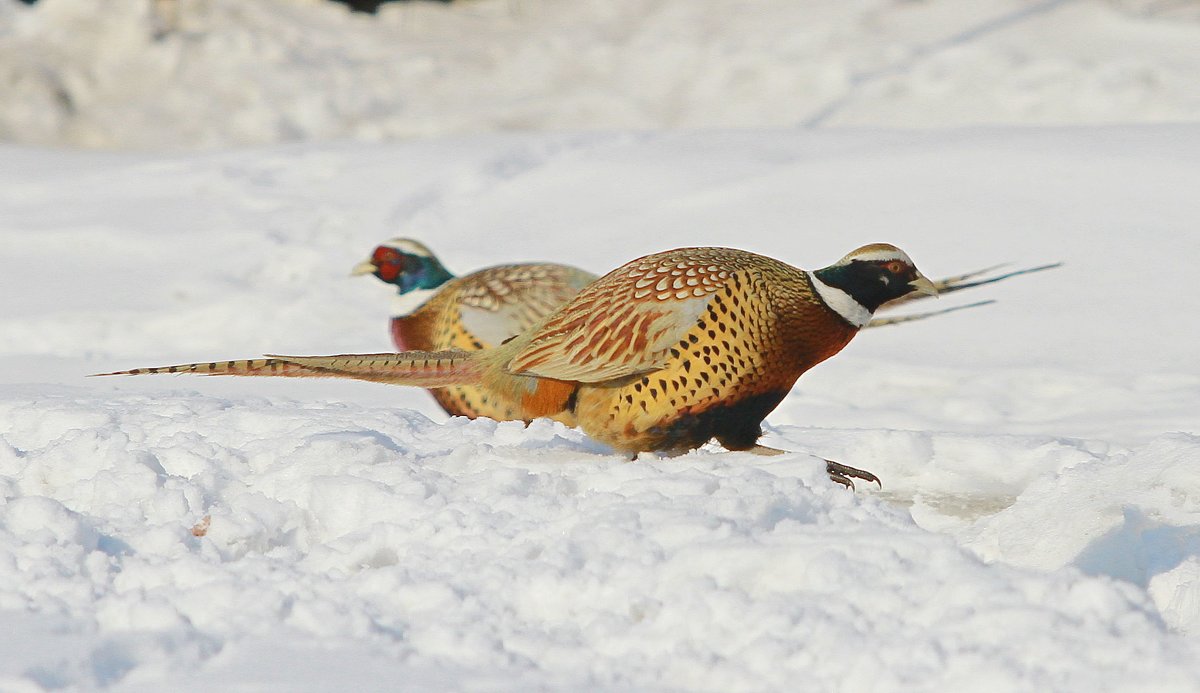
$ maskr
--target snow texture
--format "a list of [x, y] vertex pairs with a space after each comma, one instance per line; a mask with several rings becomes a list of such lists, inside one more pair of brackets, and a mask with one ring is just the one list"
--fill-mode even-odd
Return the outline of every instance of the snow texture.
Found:
[[[0, 147], [0, 691], [419, 690], [1194, 691], [1200, 688], [1200, 301], [1190, 276], [1200, 251], [1200, 124], [1150, 124], [1179, 114], [1195, 122], [1195, 17], [1131, 3], [815, 3], [805, 12], [769, 2], [723, 26], [688, 8], [709, 3], [577, 3], [611, 21], [591, 24], [559, 2], [391, 6], [374, 20], [314, 2], [180, 3], [193, 27], [143, 45], [180, 51], [178, 91], [162, 91], [159, 115], [148, 111], [154, 83], [130, 63], [123, 97], [108, 94], [111, 62], [132, 55], [155, 5], [111, 0], [112, 12], [97, 20], [83, 2], [43, 0], [34, 9], [0, 2], [0, 67], [63, 79], [86, 66], [97, 109], [73, 107], [58, 131], [11, 127], [20, 141], [179, 148], [280, 139], [262, 125], [311, 98], [315, 114], [346, 97], [334, 76], [353, 51], [368, 91], [439, 112], [450, 130], [501, 130], [466, 95], [500, 73], [458, 74], [419, 99], [393, 87], [375, 50], [413, 50], [374, 37], [402, 27], [434, 57], [444, 50], [489, 65], [559, 74], [562, 110], [615, 107], [642, 87], [617, 90], [583, 65], [616, 65], [618, 43], [662, 74], [646, 95], [679, 78], [669, 67], [705, 65], [681, 46], [714, 51], [711, 101], [677, 93], [677, 120], [512, 121], [538, 128], [747, 124], [753, 129], [476, 134], [400, 142], [308, 142], [186, 153]], [[388, 350], [389, 288], [347, 273], [376, 243], [399, 234], [422, 238], [452, 270], [543, 258], [602, 272], [638, 255], [681, 245], [735, 245], [814, 269], [869, 241], [897, 243], [933, 278], [1009, 261], [1066, 265], [975, 292], [997, 304], [861, 334], [841, 354], [810, 372], [767, 421], [764, 443], [796, 452], [770, 459], [708, 447], [679, 457], [626, 459], [559, 424], [448, 420], [421, 391], [358, 382], [179, 377], [85, 379], [86, 373], [214, 358]], [[934, 64], [966, 86], [971, 62], [1021, 47], [1069, 54], [1049, 86], [996, 95], [1023, 70], [996, 65], [995, 105], [972, 111], [1011, 125], [927, 130], [768, 128], [769, 89], [745, 121], [711, 107], [753, 109], [732, 90], [737, 56], [753, 54], [744, 88], [765, 91], [766, 61], [825, 51], [847, 70], [894, 39], [925, 47], [970, 14], [1014, 18], [868, 81], [821, 124], [901, 123], [918, 110], [896, 86], [928, 86]], [[1077, 102], [1089, 83], [1128, 60], [1177, 77], [1115, 115]], [[386, 103], [375, 126], [346, 112], [285, 137], [395, 135]], [[850, 493], [828, 482], [819, 456], [871, 469], [884, 483]], [[1080, 111], [1143, 124], [1012, 127], [1061, 119], [1083, 123]], [[922, 104], [940, 124], [969, 122], [937, 102]], [[1094, 56], [1137, 34], [1145, 41], [1109, 60]], [[57, 36], [39, 52], [6, 52], [34, 36]], [[466, 21], [483, 33], [477, 42], [448, 42]], [[1045, 39], [1065, 14], [1078, 31]], [[9, 124], [21, 108], [5, 95], [0, 111]], [[25, 99], [32, 114], [68, 113]]]

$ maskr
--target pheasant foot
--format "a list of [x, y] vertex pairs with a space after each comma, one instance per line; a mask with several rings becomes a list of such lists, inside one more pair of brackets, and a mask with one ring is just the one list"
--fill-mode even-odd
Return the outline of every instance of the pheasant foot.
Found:
[[882, 484], [877, 476], [870, 472], [829, 460], [825, 460], [826, 464], [826, 470], [831, 480], [852, 490], [856, 487], [851, 479], [854, 478], [876, 483], [882, 488]]
[[[856, 488], [851, 478], [875, 483], [882, 487], [881, 482], [877, 476], [870, 472], [826, 459], [819, 458], [826, 462], [826, 471], [832, 481], [852, 490]], [[748, 451], [758, 455], [773, 456], [786, 453], [786, 451], [761, 445], [756, 445]]]

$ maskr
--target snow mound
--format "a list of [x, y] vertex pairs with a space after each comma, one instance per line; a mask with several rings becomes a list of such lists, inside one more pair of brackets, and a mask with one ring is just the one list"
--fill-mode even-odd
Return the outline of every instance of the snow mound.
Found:
[[[1200, 672], [1195, 644], [1169, 638], [1144, 593], [1123, 583], [1066, 572], [1047, 574], [986, 563], [948, 537], [923, 531], [902, 511], [868, 494], [850, 494], [824, 480], [820, 461], [802, 453], [771, 460], [702, 450], [674, 459], [627, 460], [600, 452], [577, 433], [553, 423], [435, 422], [405, 411], [267, 399], [233, 400], [190, 395], [95, 397], [68, 391], [52, 396], [0, 401], [8, 426], [0, 469], [17, 479], [5, 495], [0, 606], [41, 615], [27, 628], [96, 633], [88, 647], [43, 658], [21, 676], [40, 685], [92, 686], [154, 680], [163, 658], [217, 681], [242, 658], [260, 656], [282, 645], [343, 647], [394, 661], [390, 682], [403, 681], [407, 670], [442, 672], [467, 689], [495, 679], [570, 687], [865, 690], [1103, 689], [1119, 682], [1151, 690], [1185, 690]], [[1176, 463], [1200, 451], [1200, 441], [1181, 437], [1154, 443], [1146, 454], [1174, 450]]]

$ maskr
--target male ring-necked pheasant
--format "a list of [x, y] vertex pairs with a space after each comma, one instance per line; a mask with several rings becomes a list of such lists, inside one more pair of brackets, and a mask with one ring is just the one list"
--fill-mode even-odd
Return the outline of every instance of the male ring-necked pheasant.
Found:
[[[377, 246], [368, 258], [354, 267], [352, 275], [371, 275], [397, 288], [389, 326], [393, 342], [399, 351], [479, 350], [497, 345], [525, 331], [596, 279], [595, 275], [573, 267], [550, 263], [526, 263], [495, 266], [457, 277], [423, 244], [411, 238], [394, 238]], [[429, 390], [437, 402], [448, 413], [472, 418], [483, 416], [499, 420], [531, 420], [537, 416], [524, 410], [520, 401], [473, 385], [457, 385]], [[1045, 269], [1041, 267], [980, 279], [990, 269], [941, 279], [933, 283], [941, 294], [999, 281], [1013, 275]], [[989, 302], [985, 301], [936, 311], [901, 316], [872, 318], [866, 328], [912, 321]], [[883, 305], [884, 310], [928, 294], [914, 293]], [[552, 417], [568, 425], [575, 425], [573, 412], [567, 410]]]
[[[777, 406], [803, 372], [840, 351], [884, 303], [915, 292], [937, 293], [902, 250], [883, 243], [860, 247], [828, 267], [809, 272], [758, 254], [730, 248], [685, 248], [653, 254], [627, 263], [593, 283], [533, 327], [499, 346], [472, 352], [454, 350], [308, 357], [273, 356], [263, 359], [202, 363], [124, 371], [115, 374], [172, 373], [305, 377], [340, 377], [431, 388], [469, 384], [519, 400], [527, 413], [542, 417], [573, 411], [580, 427], [590, 436], [618, 450], [683, 452], [715, 439], [729, 450], [766, 450], [757, 445], [762, 420]], [[867, 472], [829, 462], [830, 477], [849, 485], [849, 476], [876, 480]]]
[[[398, 351], [478, 350], [495, 346], [529, 328], [595, 280], [597, 276], [567, 265], [547, 263], [525, 263], [494, 266], [456, 278], [425, 245], [408, 238], [394, 238], [376, 247], [370, 257], [354, 267], [352, 275], [370, 274], [399, 289], [393, 303], [389, 332]], [[447, 414], [503, 420], [530, 420], [534, 417], [521, 410], [519, 401], [470, 385], [457, 385], [429, 390]], [[565, 411], [552, 416], [568, 425], [575, 425], [573, 412]]]

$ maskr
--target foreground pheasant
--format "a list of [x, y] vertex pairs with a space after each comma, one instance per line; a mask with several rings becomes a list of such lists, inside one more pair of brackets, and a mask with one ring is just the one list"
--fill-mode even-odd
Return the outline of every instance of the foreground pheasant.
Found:
[[[396, 238], [377, 246], [370, 257], [354, 267], [352, 275], [370, 274], [398, 288], [390, 324], [391, 337], [398, 350], [437, 351], [447, 349], [474, 351], [497, 345], [531, 327], [596, 279], [595, 275], [565, 265], [546, 263], [527, 263], [496, 266], [455, 278], [426, 246], [412, 239]], [[535, 417], [521, 410], [519, 403], [501, 393], [489, 392], [471, 384], [431, 389], [431, 393], [446, 413], [474, 418], [482, 416], [500, 420], [530, 420]], [[563, 411], [551, 416], [568, 425], [575, 426], [573, 412]]]
[[[394, 238], [377, 246], [368, 258], [354, 267], [352, 275], [370, 275], [397, 287], [390, 324], [391, 337], [398, 351], [478, 350], [498, 345], [521, 333], [574, 296], [597, 277], [574, 267], [548, 263], [525, 263], [491, 267], [456, 278], [424, 244], [409, 238]], [[520, 400], [473, 385], [454, 385], [429, 390], [446, 413], [474, 418], [483, 416], [499, 420], [532, 420], [537, 415], [524, 410]], [[999, 281], [1015, 275], [1043, 269], [1047, 266], [983, 278], [991, 269], [950, 277], [934, 282], [941, 294]], [[985, 301], [936, 311], [899, 316], [872, 318], [866, 328], [912, 321], [989, 302]], [[914, 293], [886, 303], [882, 308], [888, 309], [929, 294]], [[551, 415], [567, 425], [575, 425], [574, 411], [568, 410]]]
[[[339, 377], [430, 388], [469, 385], [513, 399], [531, 416], [554, 416], [573, 411], [579, 426], [590, 436], [623, 452], [660, 451], [674, 453], [694, 449], [714, 438], [727, 449], [777, 452], [757, 445], [762, 420], [777, 406], [803, 372], [840, 351], [884, 303], [916, 292], [936, 294], [936, 288], [901, 250], [889, 244], [872, 244], [853, 251], [833, 265], [810, 272], [771, 258], [729, 248], [685, 248], [650, 255], [633, 261], [605, 275], [533, 327], [497, 347], [468, 352], [454, 350], [312, 357], [271, 356], [265, 359], [215, 362], [130, 370], [105, 375], [188, 372], [212, 375]], [[829, 462], [830, 477], [849, 485], [849, 477], [876, 480], [870, 473]]]

